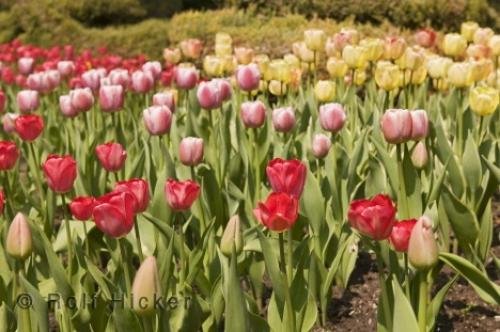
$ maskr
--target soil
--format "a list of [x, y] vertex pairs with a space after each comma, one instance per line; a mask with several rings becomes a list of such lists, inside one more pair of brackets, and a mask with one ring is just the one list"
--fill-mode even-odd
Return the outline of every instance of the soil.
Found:
[[[316, 327], [313, 332], [342, 331], [350, 331], [363, 332], [376, 331], [377, 323], [377, 309], [379, 290], [377, 268], [373, 257], [366, 253], [361, 253], [347, 289], [341, 289], [334, 286], [333, 296], [328, 308], [328, 321], [325, 327]], [[464, 280], [460, 279], [452, 287], [447, 295], [437, 319], [436, 331], [443, 332], [459, 331], [470, 332], [500, 332], [500, 307], [488, 304], [481, 300], [470, 285]], [[500, 202], [497, 198], [493, 208], [494, 214], [494, 237], [492, 247], [492, 252], [496, 257], [500, 257], [500, 243], [499, 239], [500, 227]], [[500, 271], [495, 267], [494, 262], [489, 262], [487, 269], [489, 276], [495, 283], [500, 285]], [[442, 284], [453, 276], [453, 271], [443, 269], [438, 282]]]

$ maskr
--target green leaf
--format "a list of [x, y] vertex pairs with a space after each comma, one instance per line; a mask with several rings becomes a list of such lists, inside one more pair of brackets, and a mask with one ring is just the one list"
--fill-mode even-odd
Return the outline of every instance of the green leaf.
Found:
[[304, 191], [301, 201], [301, 209], [305, 217], [307, 218], [311, 225], [315, 235], [318, 237], [325, 224], [325, 201], [321, 191], [320, 186], [315, 176], [308, 169]]
[[229, 270], [229, 278], [227, 281], [227, 291], [225, 321], [225, 331], [229, 332], [236, 331], [248, 331], [250, 330], [248, 322], [245, 298], [242, 291], [236, 267], [237, 263], [237, 257], [233, 246], [232, 255]]
[[257, 229], [258, 234], [267, 270], [272, 283], [274, 292], [276, 295], [279, 308], [283, 306], [279, 304], [285, 303], [285, 291], [283, 279], [283, 276], [279, 268], [279, 262], [277, 257], [272, 247], [269, 238], [265, 237], [261, 230]]
[[455, 282], [459, 276], [455, 276], [442, 287], [437, 293], [429, 304], [427, 314], [427, 321], [428, 331], [434, 331], [436, 320], [446, 295], [451, 287]]
[[117, 331], [139, 331], [137, 332], [143, 331], [142, 327], [136, 314], [129, 308], [123, 308], [119, 305], [114, 308], [113, 313], [113, 317]]
[[462, 257], [449, 253], [440, 253], [439, 258], [442, 261], [453, 269], [469, 282], [479, 296], [485, 301], [492, 304], [500, 304], [500, 287], [489, 280], [487, 276], [471, 263]]
[[500, 184], [500, 168], [495, 165], [494, 163], [487, 159], [483, 156], [481, 156], [486, 165], [494, 177], [496, 178], [497, 182], [499, 182]]
[[400, 286], [398, 281], [393, 279], [392, 283], [394, 292], [394, 301], [393, 331], [419, 332], [419, 326], [411, 305]]
[[[42, 297], [37, 289], [22, 275], [20, 275], [19, 278], [23, 287], [29, 295], [29, 296], [32, 301], [32, 308], [29, 309], [32, 315], [34, 312], [35, 316], [37, 325], [40, 331], [48, 331], [49, 327], [48, 306], [46, 300]], [[29, 310], [27, 309], [20, 309], [23, 310]]]
[[474, 213], [465, 205], [464, 205], [447, 187], [441, 196], [441, 201], [444, 207], [450, 223], [454, 232], [458, 239], [460, 244], [465, 248], [467, 248], [469, 244], [473, 244], [478, 237], [479, 229], [478, 222]]
[[465, 179], [466, 179], [468, 186], [470, 186], [472, 194], [477, 189], [481, 182], [482, 172], [481, 161], [479, 156], [478, 149], [472, 134], [469, 134], [466, 141], [465, 148], [462, 158], [462, 162]]

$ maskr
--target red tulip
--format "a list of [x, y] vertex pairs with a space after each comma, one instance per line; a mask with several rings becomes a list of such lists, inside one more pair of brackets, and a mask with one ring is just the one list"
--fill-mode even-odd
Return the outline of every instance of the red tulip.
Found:
[[69, 206], [71, 213], [75, 219], [82, 221], [89, 220], [92, 216], [93, 211], [96, 201], [94, 197], [84, 196], [80, 196], [73, 199]]
[[124, 149], [120, 143], [109, 142], [104, 144], [98, 145], [96, 148], [96, 154], [102, 167], [109, 172], [115, 172], [121, 169], [124, 165], [125, 161], [127, 157], [127, 153]]
[[30, 142], [35, 140], [42, 132], [44, 128], [44, 122], [41, 116], [35, 115], [20, 115], [15, 120], [15, 129], [18, 134], [22, 140]]
[[349, 207], [348, 215], [348, 219], [352, 227], [358, 230], [362, 234], [376, 240], [382, 240], [388, 238], [391, 234], [392, 229], [395, 222], [396, 209], [391, 199], [385, 195], [379, 194], [370, 199], [361, 199], [352, 201]]
[[2, 189], [0, 189], [0, 214], [2, 214], [4, 210], [5, 204], [5, 195]]
[[43, 170], [49, 187], [52, 190], [57, 193], [65, 193], [71, 190], [77, 175], [77, 168], [76, 161], [70, 156], [61, 156], [52, 154], [48, 156], [43, 166]]
[[19, 156], [19, 150], [14, 142], [6, 141], [0, 141], [0, 170], [3, 171], [12, 169], [15, 165]]
[[253, 210], [255, 217], [267, 228], [274, 231], [281, 232], [292, 228], [298, 217], [298, 202], [296, 198], [285, 193], [271, 193], [265, 202], [259, 202], [258, 207]]
[[93, 218], [97, 228], [107, 235], [116, 238], [124, 236], [130, 232], [133, 227], [134, 223], [136, 200], [132, 194], [128, 192], [113, 192], [98, 198], [93, 211]]
[[191, 180], [181, 181], [177, 181], [173, 179], [168, 179], [165, 184], [165, 196], [168, 204], [173, 210], [178, 211], [186, 210], [190, 208], [194, 201], [198, 198], [200, 191], [200, 186], [195, 182]]
[[146, 180], [140, 179], [130, 179], [132, 180], [118, 182], [115, 186], [114, 191], [117, 192], [127, 192], [131, 193], [134, 197], [136, 201], [135, 212], [138, 213], [146, 211], [150, 200], [149, 186]]
[[274, 192], [284, 192], [298, 199], [301, 195], [303, 191], [305, 183], [307, 171], [306, 166], [300, 161], [296, 159], [290, 160], [284, 160], [280, 158], [276, 158], [269, 162], [266, 168], [267, 177]]
[[411, 219], [407, 220], [403, 220], [395, 223], [392, 229], [391, 234], [389, 238], [390, 243], [391, 243], [396, 251], [403, 252], [407, 252], [411, 233], [417, 221], [416, 219]]

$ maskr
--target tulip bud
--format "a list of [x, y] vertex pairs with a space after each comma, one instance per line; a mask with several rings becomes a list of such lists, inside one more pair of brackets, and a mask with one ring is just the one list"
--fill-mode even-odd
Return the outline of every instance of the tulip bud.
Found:
[[473, 88], [470, 92], [469, 97], [469, 103], [472, 110], [477, 114], [481, 116], [486, 116], [494, 113], [497, 108], [499, 104], [499, 93], [497, 89], [489, 87], [478, 87]]
[[184, 89], [188, 90], [191, 89], [196, 86], [196, 85], [198, 81], [198, 72], [195, 68], [191, 67], [187, 67], [177, 66], [174, 72], [174, 79], [176, 84], [180, 89]]
[[323, 134], [316, 134], [313, 139], [312, 144], [312, 152], [315, 157], [319, 159], [321, 159], [325, 157], [328, 153], [331, 146], [331, 143], [330, 138]]
[[420, 30], [414, 35], [415, 42], [420, 46], [426, 48], [428, 48], [433, 47], [436, 39], [436, 32], [433, 30], [429, 28], [425, 28]]
[[181, 41], [180, 46], [181, 51], [184, 56], [190, 59], [198, 59], [201, 55], [203, 48], [203, 46], [202, 42], [198, 39], [189, 39]]
[[148, 131], [152, 135], [162, 135], [168, 133], [170, 129], [172, 121], [172, 113], [167, 106], [151, 106], [143, 111], [143, 117], [144, 123]]
[[108, 77], [111, 84], [112, 85], [120, 85], [125, 89], [129, 86], [130, 80], [130, 76], [128, 71], [124, 69], [118, 68], [113, 70], [109, 73]]
[[386, 91], [391, 91], [397, 88], [401, 85], [401, 74], [399, 68], [395, 65], [389, 62], [381, 61], [377, 63], [375, 71], [375, 81], [378, 87], [382, 88]]
[[385, 138], [388, 143], [397, 144], [406, 142], [407, 140], [411, 138], [412, 130], [412, 117], [409, 111], [401, 109], [390, 109], [385, 112], [381, 119], [381, 129]]
[[175, 111], [176, 101], [176, 95], [174, 91], [167, 91], [165, 92], [160, 92], [153, 95], [153, 105], [156, 106], [166, 106], [173, 112]]
[[403, 69], [409, 69], [414, 70], [418, 68], [423, 65], [424, 61], [424, 56], [418, 51], [410, 47], [409, 47], [404, 51], [402, 56], [396, 60], [396, 62], [402, 70]]
[[324, 31], [323, 30], [315, 29], [310, 29], [312, 30], [308, 30], [304, 31], [304, 40], [306, 45], [308, 49], [315, 51], [323, 51], [325, 45], [326, 39], [326, 35]]
[[274, 109], [272, 113], [272, 119], [275, 130], [279, 132], [288, 132], [294, 128], [295, 124], [295, 113], [292, 107], [284, 107], [282, 108]]
[[123, 106], [124, 100], [124, 88], [120, 85], [109, 85], [105, 86], [101, 86], [99, 92], [99, 102], [101, 109], [105, 112], [112, 112], [120, 110]]
[[71, 61], [59, 61], [57, 64], [57, 69], [61, 75], [65, 77], [70, 75], [74, 73], [75, 67], [74, 63]]
[[415, 168], [420, 169], [424, 168], [427, 165], [428, 161], [428, 153], [424, 142], [420, 140], [415, 146], [411, 155], [411, 161]]
[[98, 159], [101, 165], [106, 171], [111, 172], [115, 172], [123, 168], [127, 157], [127, 153], [121, 144], [112, 142], [109, 142], [104, 144], [98, 145], [95, 150]]
[[266, 117], [266, 108], [264, 104], [260, 101], [248, 101], [241, 104], [241, 117], [244, 124], [246, 128], [256, 128], [260, 127], [264, 124]]
[[16, 99], [19, 110], [22, 113], [28, 113], [35, 110], [39, 107], [39, 95], [38, 91], [30, 90], [23, 90], [18, 92]]
[[16, 119], [20, 116], [17, 114], [11, 113], [7, 113], [2, 117], [2, 121], [3, 129], [6, 133], [10, 133], [15, 131], [16, 130], [15, 123]]
[[389, 37], [385, 39], [384, 50], [384, 58], [388, 60], [394, 60], [400, 57], [403, 53], [406, 48], [406, 42], [403, 38], [399, 37]]
[[72, 105], [71, 101], [71, 97], [68, 95], [61, 95], [59, 98], [59, 102], [60, 110], [63, 115], [67, 117], [72, 118], [78, 115], [79, 111], [75, 108]]
[[138, 70], [134, 72], [133, 73], [131, 77], [131, 87], [134, 92], [143, 93], [149, 92], [154, 86], [154, 77], [151, 73], [150, 71], [146, 71]]
[[470, 22], [463, 22], [461, 25], [461, 35], [469, 42], [473, 41], [475, 31], [479, 28], [479, 27], [478, 23], [468, 21]]
[[132, 287], [132, 297], [133, 295], [132, 307], [135, 312], [140, 315], [148, 315], [155, 311], [155, 302], [158, 297], [161, 296], [161, 290], [157, 264], [155, 256], [150, 256], [143, 261], [135, 275]]
[[227, 224], [220, 242], [220, 246], [221, 252], [225, 255], [229, 257], [232, 255], [233, 245], [237, 256], [242, 251], [243, 247], [243, 239], [241, 231], [240, 220], [239, 216], [235, 215], [235, 216], [231, 217]]
[[100, 80], [105, 77], [106, 72], [107, 71], [101, 68], [102, 69], [92, 69], [85, 72], [81, 75], [82, 82], [84, 87], [90, 88], [92, 91], [97, 92], [100, 86]]
[[162, 67], [159, 61], [148, 61], [142, 65], [142, 71], [147, 72], [148, 72], [152, 75], [155, 80], [160, 78], [161, 73], [162, 71]]
[[257, 65], [253, 64], [243, 66], [239, 66], [236, 72], [236, 80], [241, 90], [246, 91], [251, 91], [257, 89], [259, 86], [261, 76]]
[[25, 215], [19, 212], [14, 218], [9, 228], [6, 240], [6, 250], [9, 255], [19, 260], [23, 260], [30, 256], [32, 252], [32, 237], [31, 230]]
[[211, 55], [207, 55], [203, 60], [203, 69], [209, 77], [220, 77], [223, 75], [224, 69], [223, 62], [221, 58], [220, 57]]
[[477, 44], [488, 45], [490, 38], [494, 36], [494, 31], [490, 28], [478, 28], [474, 33], [473, 40], [475, 44]]
[[251, 62], [254, 55], [254, 53], [253, 49], [244, 47], [238, 47], [234, 49], [234, 53], [237, 61], [240, 64], [246, 65], [250, 63]]
[[445, 54], [452, 57], [458, 57], [464, 54], [467, 47], [467, 41], [462, 35], [455, 33], [450, 33], [445, 35], [442, 46]]
[[363, 85], [367, 78], [367, 75], [366, 70], [362, 69], [357, 69], [354, 71], [354, 75], [352, 81], [355, 85], [359, 86]]
[[341, 104], [335, 103], [330, 103], [321, 106], [319, 110], [319, 118], [320, 124], [323, 129], [332, 133], [336, 133], [341, 130], [345, 123], [346, 119], [346, 114]]
[[467, 47], [466, 54], [467, 52], [467, 57], [470, 58], [477, 60], [485, 58], [489, 58], [491, 55], [491, 50], [488, 46], [480, 44], [471, 44]]
[[204, 147], [202, 138], [190, 137], [186, 137], [181, 140], [179, 147], [179, 158], [182, 163], [187, 166], [195, 166], [201, 162], [203, 158], [203, 153]]
[[280, 96], [285, 95], [287, 91], [287, 87], [286, 84], [277, 80], [271, 80], [268, 85], [269, 92], [272, 94], [276, 96]]
[[452, 64], [448, 69], [447, 78], [450, 83], [456, 87], [466, 87], [472, 85], [473, 81], [473, 74], [472, 65], [467, 62], [458, 62]]
[[426, 270], [436, 264], [438, 259], [438, 248], [432, 228], [432, 222], [427, 216], [421, 216], [418, 220], [411, 233], [408, 248], [408, 257], [411, 264], [416, 268], [420, 270]]
[[176, 64], [180, 62], [181, 58], [181, 53], [180, 49], [176, 48], [170, 49], [172, 48], [165, 48], [163, 51], [163, 57], [167, 64]]
[[342, 58], [345, 62], [350, 68], [364, 68], [367, 64], [368, 59], [367, 58], [367, 49], [362, 46], [357, 46], [347, 45], [343, 50], [342, 54]]
[[92, 92], [90, 88], [79, 88], [77, 89], [71, 90], [70, 93], [71, 103], [74, 108], [80, 112], [81, 111], [89, 111], [92, 106], [94, 102], [94, 98]]
[[326, 65], [328, 73], [329, 73], [332, 78], [340, 78], [345, 76], [348, 70], [348, 67], [346, 63], [341, 59], [340, 59], [333, 57], [329, 58]]
[[372, 61], [377, 61], [381, 58], [384, 53], [384, 44], [383, 40], [376, 38], [367, 38], [360, 41], [360, 46], [362, 46], [366, 48], [366, 54], [367, 60]]
[[428, 132], [428, 120], [427, 113], [423, 110], [416, 110], [410, 112], [411, 120], [412, 121], [411, 128], [411, 139], [417, 141], [422, 139], [426, 137]]
[[500, 35], [495, 35], [491, 37], [488, 43], [488, 45], [491, 50], [492, 54], [496, 56], [500, 56]]
[[315, 86], [314, 91], [316, 97], [319, 102], [326, 102], [331, 101], [334, 99], [335, 95], [335, 84], [333, 81], [321, 80], [317, 82]]
[[446, 78], [449, 67], [454, 63], [451, 59], [446, 57], [435, 56], [429, 59], [428, 59], [426, 67], [428, 71], [430, 77], [435, 78]]
[[28, 75], [33, 69], [34, 59], [30, 57], [23, 57], [19, 59], [18, 60], [18, 68], [20, 73], [24, 75]]

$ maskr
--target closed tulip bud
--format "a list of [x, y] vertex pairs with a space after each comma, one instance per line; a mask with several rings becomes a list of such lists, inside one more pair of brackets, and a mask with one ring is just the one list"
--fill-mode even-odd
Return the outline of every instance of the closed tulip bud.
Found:
[[351, 226], [362, 234], [372, 239], [379, 241], [388, 238], [391, 234], [395, 221], [396, 209], [391, 199], [385, 195], [379, 194], [370, 199], [360, 199], [352, 201], [349, 206], [348, 215], [348, 219]]
[[81, 75], [81, 79], [84, 86], [85, 87], [89, 88], [93, 91], [97, 92], [100, 86], [100, 80], [105, 77], [107, 71], [103, 70], [97, 69], [92, 69], [85, 72]]
[[277, 80], [273, 80], [269, 82], [268, 87], [270, 93], [276, 96], [281, 96], [286, 94], [287, 92], [287, 85]]
[[289, 83], [291, 80], [291, 72], [290, 67], [288, 63], [281, 59], [277, 59], [279, 60], [274, 60], [269, 63], [268, 73], [264, 73], [266, 77], [267, 75], [266, 80], [274, 80], [286, 83]]
[[367, 38], [360, 41], [360, 46], [362, 46], [366, 48], [366, 56], [368, 61], [376, 61], [380, 59], [383, 55], [384, 53], [384, 41], [378, 38]]
[[155, 80], [159, 79], [162, 71], [162, 67], [159, 61], [148, 61], [142, 65], [142, 71], [147, 72], [148, 72], [153, 76], [154, 80]]
[[237, 255], [242, 251], [243, 247], [243, 237], [241, 231], [241, 225], [239, 216], [235, 215], [236, 216], [231, 217], [227, 224], [221, 239], [220, 246], [221, 251], [225, 256], [231, 257], [233, 248], [234, 247], [236, 255]]
[[421, 216], [418, 220], [411, 233], [408, 248], [408, 257], [411, 264], [418, 270], [427, 270], [436, 264], [438, 260], [438, 248], [432, 228], [432, 222], [427, 216]]
[[73, 61], [59, 61], [57, 64], [57, 69], [59, 72], [61, 76], [66, 77], [71, 76], [73, 73], [75, 69], [75, 63], [74, 65]]
[[365, 70], [363, 69], [356, 69], [354, 72], [353, 81], [352, 81], [355, 85], [360, 86], [364, 84], [367, 78], [367, 74]]
[[500, 56], [500, 35], [495, 35], [491, 37], [488, 43], [488, 45], [491, 50], [492, 54], [496, 56]]
[[16, 99], [19, 110], [22, 113], [28, 113], [35, 110], [39, 107], [39, 95], [38, 91], [30, 90], [22, 90], [17, 93]]
[[472, 111], [481, 116], [486, 116], [494, 113], [497, 108], [499, 104], [499, 93], [497, 89], [489, 87], [475, 87], [470, 91], [469, 96], [469, 103]]
[[77, 89], [71, 90], [70, 93], [71, 103], [73, 107], [74, 108], [80, 112], [84, 112], [90, 110], [94, 102], [94, 99], [91, 88], [79, 88]]
[[133, 194], [128, 191], [122, 192], [115, 191], [107, 194], [96, 199], [95, 205], [92, 214], [96, 227], [105, 234], [114, 238], [119, 238], [128, 234], [132, 229], [134, 225], [135, 211], [137, 207], [137, 201]]
[[452, 64], [448, 69], [447, 78], [450, 83], [456, 87], [466, 87], [471, 85], [474, 81], [473, 73], [471, 64], [466, 62], [458, 62]]
[[413, 71], [413, 72], [411, 76], [411, 83], [415, 85], [419, 85], [423, 83], [427, 77], [427, 70], [425, 66], [422, 66]]
[[388, 143], [396, 144], [403, 143], [407, 141], [411, 138], [412, 130], [412, 117], [409, 111], [401, 109], [388, 109], [384, 114], [381, 119], [381, 129], [383, 133], [384, 137]]
[[490, 38], [494, 35], [494, 31], [490, 28], [478, 28], [474, 33], [473, 40], [475, 44], [477, 44], [488, 45]]
[[402, 55], [405, 50], [407, 45], [405, 40], [403, 38], [399, 37], [389, 37], [385, 39], [384, 44], [384, 58], [388, 60], [394, 60], [398, 58]]
[[8, 141], [0, 141], [0, 171], [4, 171], [12, 169], [15, 165], [19, 157], [19, 150], [14, 142]]
[[321, 159], [325, 157], [328, 153], [330, 149], [331, 145], [331, 143], [330, 138], [323, 134], [317, 134], [313, 137], [312, 146], [312, 152], [315, 157], [319, 159]]
[[182, 53], [186, 58], [191, 59], [199, 59], [203, 50], [203, 46], [202, 42], [198, 39], [186, 39], [188, 40], [181, 41], [180, 46]]
[[11, 113], [7, 113], [3, 115], [2, 120], [3, 130], [7, 133], [11, 133], [15, 131], [16, 131], [16, 124], [15, 126], [16, 119], [20, 116], [17, 114]]
[[127, 153], [121, 144], [112, 142], [108, 142], [97, 146], [95, 151], [98, 159], [101, 165], [106, 171], [111, 172], [115, 172], [123, 168], [125, 161], [127, 157]]
[[29, 57], [23, 57], [18, 59], [18, 69], [21, 74], [26, 75], [30, 74], [32, 72], [34, 63], [35, 62], [33, 58]]
[[146, 93], [150, 91], [154, 86], [154, 76], [152, 75], [150, 71], [146, 71], [138, 70], [134, 72], [133, 73], [131, 77], [131, 87], [134, 92], [141, 93]]
[[43, 165], [43, 171], [48, 185], [51, 190], [57, 193], [67, 193], [72, 189], [77, 176], [77, 165], [75, 160], [70, 156], [62, 156], [53, 154], [48, 156], [47, 159]]
[[214, 47], [215, 55], [219, 57], [222, 57], [233, 54], [232, 53], [232, 44], [218, 44], [216, 43]]
[[181, 53], [180, 49], [176, 48], [165, 48], [163, 51], [163, 57], [167, 64], [176, 64], [180, 62], [181, 58]]
[[391, 236], [390, 234], [389, 240], [392, 245], [396, 251], [401, 252], [407, 252], [410, 238], [413, 229], [417, 222], [417, 219], [409, 219], [407, 220], [402, 220], [395, 223], [392, 229]]
[[24, 141], [31, 142], [38, 138], [42, 132], [44, 128], [44, 123], [43, 118], [37, 115], [22, 115], [15, 118], [15, 129], [20, 138]]
[[479, 27], [478, 23], [468, 21], [470, 22], [463, 22], [461, 25], [461, 35], [469, 42], [473, 41], [475, 31], [479, 28]]
[[275, 109], [272, 112], [272, 119], [273, 125], [276, 131], [281, 132], [288, 132], [294, 128], [295, 124], [295, 113], [292, 107], [285, 107], [281, 108]]
[[196, 166], [201, 162], [203, 158], [204, 146], [202, 138], [190, 137], [186, 137], [181, 140], [179, 147], [179, 158], [182, 164], [189, 166]]
[[470, 62], [471, 68], [471, 72], [472, 80], [475, 82], [486, 80], [489, 74], [494, 71], [494, 66], [493, 62], [489, 59], [480, 59], [482, 60], [472, 61]]
[[161, 297], [162, 293], [161, 292], [160, 281], [156, 259], [154, 256], [150, 256], [143, 261], [135, 275], [132, 287], [132, 293], [133, 299], [132, 304], [132, 308], [138, 315], [151, 315], [156, 309], [155, 303], [157, 299]]
[[32, 252], [32, 237], [31, 230], [29, 224], [25, 215], [19, 212], [17, 213], [9, 227], [7, 235], [5, 248], [7, 253], [11, 256], [19, 260], [23, 260], [30, 256]]
[[315, 62], [314, 61], [314, 52], [310, 49], [307, 46], [304, 42], [295, 42], [297, 43], [293, 43], [292, 48], [294, 54], [304, 62], [309, 63]]
[[242, 121], [246, 128], [256, 128], [260, 127], [264, 124], [266, 117], [266, 108], [262, 101], [248, 101], [241, 104], [241, 117]]
[[148, 108], [143, 111], [143, 117], [144, 123], [148, 131], [152, 135], [163, 135], [169, 132], [171, 127], [172, 119], [172, 113], [167, 106], [153, 106]]
[[121, 181], [117, 182], [113, 191], [116, 192], [127, 192], [131, 194], [135, 199], [135, 205], [134, 211], [137, 213], [141, 213], [147, 210], [150, 200], [149, 184], [146, 180], [138, 178], [134, 178], [126, 181]]
[[246, 91], [251, 91], [257, 89], [259, 86], [261, 76], [257, 65], [253, 64], [243, 66], [239, 66], [236, 72], [236, 80], [241, 90]]
[[280, 192], [278, 193], [274, 192], [270, 194], [265, 202], [259, 202], [258, 207], [253, 210], [255, 218], [265, 227], [270, 230], [278, 232], [283, 232], [292, 228], [298, 218], [298, 199], [284, 192]]
[[61, 113], [66, 117], [71, 118], [76, 117], [79, 113], [79, 111], [75, 108], [73, 106], [71, 102], [71, 98], [70, 95], [61, 95], [59, 98], [59, 104]]
[[223, 76], [231, 76], [235, 71], [237, 66], [237, 62], [235, 57], [231, 54], [229, 54], [221, 57], [223, 72]]
[[415, 33], [414, 38], [415, 42], [420, 46], [426, 48], [430, 48], [434, 46], [436, 39], [436, 32], [433, 30], [429, 28], [424, 28]]
[[418, 51], [410, 47], [407, 47], [404, 52], [402, 56], [396, 60], [396, 64], [402, 69], [408, 69], [415, 70], [424, 64], [424, 55]]
[[428, 60], [426, 66], [429, 76], [433, 78], [446, 78], [449, 67], [453, 64], [453, 61], [449, 58], [436, 56], [429, 59]]
[[108, 77], [111, 84], [112, 85], [121, 85], [124, 89], [128, 88], [130, 81], [130, 75], [128, 71], [124, 69], [118, 68], [113, 70], [109, 73]]
[[258, 54], [253, 57], [252, 61], [257, 64], [261, 73], [266, 73], [268, 70], [269, 65], [270, 61], [269, 56], [265, 54]]
[[367, 49], [362, 46], [357, 46], [347, 45], [343, 50], [342, 54], [342, 58], [345, 62], [350, 68], [364, 68], [367, 64], [368, 59], [367, 58]]
[[341, 130], [345, 123], [346, 119], [346, 114], [342, 105], [337, 103], [331, 103], [323, 105], [319, 108], [319, 118], [320, 124], [323, 129], [332, 133], [336, 133]]
[[310, 29], [312, 30], [308, 30], [304, 31], [304, 40], [306, 45], [309, 49], [317, 52], [319, 51], [323, 51], [325, 45], [326, 39], [326, 35], [324, 31], [323, 30], [315, 29]]
[[346, 63], [341, 59], [340, 59], [332, 57], [327, 60], [327, 62], [326, 67], [328, 72], [332, 78], [340, 78], [345, 76], [348, 70], [348, 67]]
[[316, 84], [314, 88], [314, 92], [316, 99], [320, 102], [326, 102], [331, 101], [334, 99], [335, 95], [335, 84], [333, 81], [321, 80], [316, 83]]
[[166, 106], [173, 112], [175, 111], [176, 103], [176, 96], [174, 92], [175, 91], [168, 91], [164, 92], [160, 92], [153, 95], [153, 105], [156, 106]]
[[423, 139], [427, 136], [428, 132], [428, 119], [427, 114], [425, 110], [416, 110], [410, 112], [412, 122], [411, 129], [411, 139], [417, 141]]
[[198, 87], [197, 94], [197, 98], [199, 103], [202, 108], [209, 110], [215, 109], [221, 107], [223, 102], [223, 97], [222, 92], [219, 85], [217, 84], [215, 80], [210, 81], [201, 82]]
[[120, 85], [110, 85], [106, 86], [101, 86], [99, 92], [99, 104], [101, 108], [104, 112], [110, 112], [119, 111], [123, 107], [124, 99], [124, 88]]
[[174, 71], [174, 79], [177, 86], [181, 89], [189, 90], [195, 87], [198, 81], [199, 75], [198, 77], [198, 72], [195, 68], [191, 67], [187, 67], [177, 66]]
[[246, 65], [252, 62], [252, 58], [254, 57], [254, 50], [250, 48], [242, 47], [238, 47], [234, 49], [234, 53], [237, 61], [240, 64]]
[[335, 34], [332, 39], [333, 49], [334, 49], [341, 54], [345, 46], [350, 45], [355, 45], [359, 43], [360, 36], [358, 31], [354, 29], [347, 28], [343, 28], [340, 32]]
[[488, 58], [491, 56], [491, 50], [488, 46], [481, 44], [470, 44], [467, 48], [466, 53], [468, 58], [471, 58], [477, 60], [481, 59]]
[[375, 81], [378, 87], [383, 89], [386, 91], [391, 91], [397, 88], [401, 85], [401, 74], [399, 68], [395, 65], [389, 62], [381, 61], [377, 63], [375, 71]]
[[415, 146], [412, 152], [411, 157], [412, 164], [413, 164], [415, 168], [420, 169], [424, 168], [427, 165], [428, 161], [428, 152], [426, 148], [425, 144], [422, 140], [415, 145]]
[[464, 54], [467, 47], [467, 41], [462, 35], [455, 33], [450, 33], [445, 35], [442, 47], [445, 54], [452, 57], [458, 57]]
[[194, 202], [198, 197], [200, 193], [200, 186], [195, 182], [191, 180], [182, 181], [178, 181], [173, 179], [168, 179], [165, 184], [164, 191], [166, 200], [171, 209], [175, 211], [180, 211], [187, 210], [191, 207]]
[[93, 210], [96, 204], [96, 201], [94, 197], [80, 196], [73, 199], [71, 203], [69, 204], [69, 208], [73, 217], [78, 220], [82, 221], [86, 221], [91, 219]]

